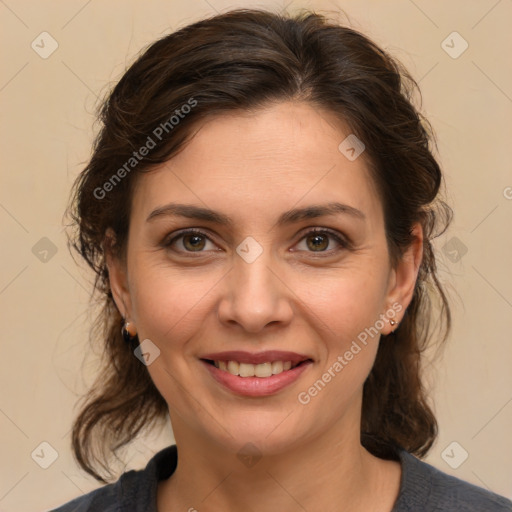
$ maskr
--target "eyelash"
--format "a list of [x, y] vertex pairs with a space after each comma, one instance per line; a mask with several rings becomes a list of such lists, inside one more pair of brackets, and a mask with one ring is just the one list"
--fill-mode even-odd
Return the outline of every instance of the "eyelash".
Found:
[[[312, 235], [319, 234], [327, 235], [338, 243], [341, 247], [341, 249], [318, 251], [306, 251], [321, 257], [325, 254], [330, 255], [334, 252], [344, 249], [348, 249], [351, 247], [350, 242], [339, 235], [338, 233], [327, 228], [314, 228], [304, 234], [297, 243]], [[204, 232], [194, 229], [189, 229], [179, 233], [170, 240], [168, 241], [164, 241], [164, 247], [169, 248], [178, 240], [187, 235], [194, 235], [206, 238], [208, 240], [214, 243], [212, 239]], [[177, 251], [175, 252], [190, 254], [201, 254], [207, 251]]]

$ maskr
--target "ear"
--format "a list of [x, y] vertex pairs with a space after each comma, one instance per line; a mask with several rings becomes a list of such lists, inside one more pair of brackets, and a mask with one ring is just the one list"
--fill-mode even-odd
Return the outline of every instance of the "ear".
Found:
[[112, 292], [113, 297], [117, 307], [124, 319], [132, 319], [132, 307], [129, 290], [126, 262], [115, 250], [116, 236], [113, 230], [110, 227], [105, 234], [104, 249], [105, 259], [108, 270], [110, 287]]
[[[396, 314], [393, 320], [400, 323], [407, 308], [412, 300], [420, 266], [423, 258], [423, 231], [420, 224], [416, 223], [412, 229], [412, 233], [414, 240], [404, 253], [398, 262], [395, 268], [391, 269], [387, 299], [388, 308], [394, 310]], [[386, 335], [393, 331], [396, 327], [387, 322], [381, 333]]]

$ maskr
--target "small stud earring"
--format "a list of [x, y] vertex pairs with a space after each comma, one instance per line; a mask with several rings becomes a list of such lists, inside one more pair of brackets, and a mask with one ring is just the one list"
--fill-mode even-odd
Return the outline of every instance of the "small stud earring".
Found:
[[134, 323], [130, 322], [124, 322], [121, 331], [124, 340], [128, 343], [132, 341], [136, 338], [137, 334], [137, 331]]

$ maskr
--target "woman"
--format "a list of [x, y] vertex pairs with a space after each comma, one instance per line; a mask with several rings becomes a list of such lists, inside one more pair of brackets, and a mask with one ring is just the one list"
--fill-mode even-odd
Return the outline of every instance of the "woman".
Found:
[[72, 213], [78, 229], [72, 243], [97, 274], [96, 287], [105, 304], [99, 324], [103, 329], [108, 359], [73, 428], [73, 446], [79, 465], [100, 481], [107, 483], [109, 455], [169, 415], [177, 444], [154, 455], [145, 470], [125, 472], [119, 479], [56, 510], [195, 511], [307, 511], [512, 510], [511, 501], [445, 474], [421, 461], [436, 439], [437, 425], [420, 379], [422, 350], [433, 340], [431, 305], [439, 302], [445, 329], [435, 336], [444, 341], [450, 326], [450, 309], [438, 278], [431, 240], [449, 226], [452, 210], [438, 197], [443, 175], [431, 151], [433, 137], [428, 123], [410, 103], [416, 85], [405, 69], [362, 34], [309, 13], [291, 19], [263, 11], [237, 10], [188, 26], [154, 43], [126, 72], [102, 108], [102, 127], [90, 162], [76, 183]]

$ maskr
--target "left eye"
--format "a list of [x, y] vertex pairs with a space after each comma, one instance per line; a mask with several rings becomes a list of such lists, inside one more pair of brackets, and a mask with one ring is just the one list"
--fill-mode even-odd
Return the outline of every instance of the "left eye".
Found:
[[[325, 230], [312, 230], [308, 232], [303, 236], [298, 244], [299, 250], [304, 250], [312, 252], [331, 252], [327, 250], [333, 239], [339, 247], [344, 248], [348, 245], [340, 236], [333, 232]], [[214, 245], [208, 235], [200, 231], [190, 230], [180, 233], [169, 241], [165, 243], [165, 247], [172, 247], [179, 241], [181, 242], [177, 252], [193, 252], [200, 253], [208, 250], [207, 243]], [[306, 249], [300, 247], [301, 242], [306, 244]]]
[[311, 250], [311, 252], [326, 252], [326, 250], [330, 245], [330, 240], [335, 240], [338, 246], [345, 247], [346, 245], [340, 237], [336, 234], [329, 231], [323, 230], [312, 230], [305, 235], [301, 240], [298, 245], [300, 246], [301, 243], [305, 243], [306, 247], [305, 251], [306, 250]]

